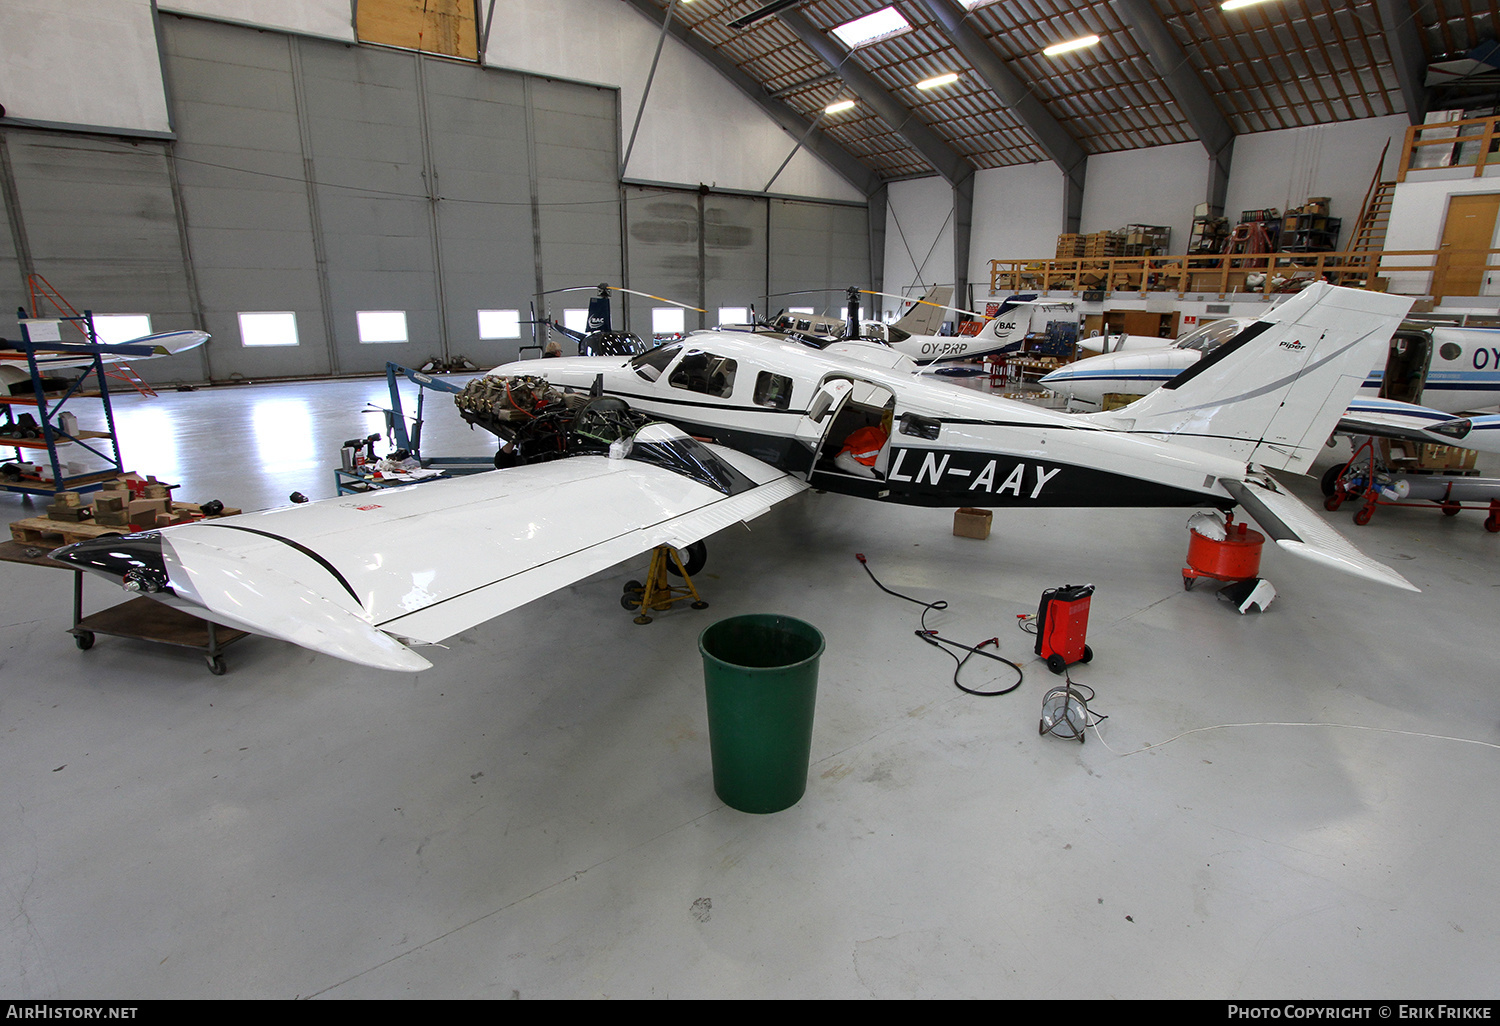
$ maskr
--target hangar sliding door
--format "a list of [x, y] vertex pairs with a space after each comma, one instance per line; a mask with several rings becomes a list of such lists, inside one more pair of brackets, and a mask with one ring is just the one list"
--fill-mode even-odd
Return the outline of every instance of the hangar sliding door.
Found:
[[[618, 184], [618, 95], [615, 91], [531, 77], [527, 80], [533, 128], [536, 194], [537, 263], [544, 273], [542, 289], [622, 283], [620, 191]], [[586, 306], [586, 292], [550, 297], [572, 306]], [[560, 313], [564, 303], [552, 302], [552, 308]]]
[[[304, 135], [295, 98], [298, 91], [297, 49], [293, 37], [187, 18], [161, 18], [177, 140], [174, 148], [204, 327], [213, 336], [205, 349], [213, 380], [325, 375], [333, 369], [320, 283], [320, 265], [313, 223], [313, 193], [307, 181]], [[297, 345], [250, 347], [241, 345], [239, 313], [294, 314]]]
[[[705, 308], [706, 314], [687, 313], [685, 328], [715, 326], [722, 308], [753, 308], [764, 317], [790, 305], [837, 309], [848, 285], [866, 286], [869, 276], [867, 211], [864, 206], [641, 186], [626, 186], [626, 250], [631, 288]], [[651, 300], [631, 298], [630, 329], [644, 336], [651, 331]], [[828, 289], [816, 295], [785, 295], [810, 289]]]
[[[777, 199], [769, 201], [769, 237], [772, 256], [769, 273], [770, 313], [789, 307], [811, 307], [817, 312], [842, 318], [844, 311], [844, 290], [851, 286], [870, 288], [868, 216], [864, 206]], [[822, 294], [790, 295], [809, 288], [827, 288]], [[864, 297], [863, 310], [867, 317], [871, 309], [870, 297]]]
[[[14, 198], [15, 210], [8, 201], [7, 250], [23, 237], [30, 269], [44, 277], [74, 308], [98, 313], [149, 314], [153, 331], [193, 327], [196, 323], [177, 215], [166, 143], [155, 140], [126, 141], [100, 136], [75, 135], [4, 128], [6, 194]], [[202, 378], [201, 353], [194, 353], [138, 363], [136, 370], [147, 381]], [[15, 298], [0, 315], [3, 335], [16, 338], [15, 311], [27, 302], [24, 282], [6, 281], [6, 294]]]
[[[216, 379], [380, 372], [388, 360], [410, 366], [463, 357], [483, 368], [513, 359], [530, 338], [529, 305], [544, 276], [562, 285], [621, 278], [616, 90], [546, 80], [403, 50], [339, 43], [163, 14], [164, 51], [183, 186], [186, 237], [191, 241]], [[260, 347], [243, 345], [238, 320], [241, 312], [294, 312], [297, 344]], [[362, 341], [360, 313], [381, 329]]]

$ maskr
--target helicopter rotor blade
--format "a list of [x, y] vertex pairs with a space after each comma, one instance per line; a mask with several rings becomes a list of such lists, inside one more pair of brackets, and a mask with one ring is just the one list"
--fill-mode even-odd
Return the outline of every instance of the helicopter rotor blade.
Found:
[[914, 299], [910, 297], [864, 289], [857, 290], [864, 294], [882, 296], [916, 304], [928, 305], [983, 319], [989, 319], [987, 315], [962, 308], [940, 304], [933, 303], [924, 299]]

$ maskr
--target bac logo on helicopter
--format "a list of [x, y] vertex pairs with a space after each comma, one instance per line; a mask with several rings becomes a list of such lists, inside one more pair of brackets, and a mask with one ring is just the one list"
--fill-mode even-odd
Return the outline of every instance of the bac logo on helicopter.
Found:
[[915, 489], [933, 488], [946, 492], [966, 494], [981, 493], [992, 497], [1009, 496], [1015, 499], [1037, 499], [1062, 469], [1007, 457], [991, 457], [981, 453], [958, 451], [942, 452], [924, 449], [893, 449], [887, 480], [894, 483], [909, 484]]

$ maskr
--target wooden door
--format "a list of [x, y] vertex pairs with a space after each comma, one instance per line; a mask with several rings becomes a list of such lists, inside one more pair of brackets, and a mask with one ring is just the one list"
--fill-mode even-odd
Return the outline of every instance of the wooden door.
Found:
[[1450, 198], [1432, 290], [1435, 297], [1455, 296], [1472, 297], [1479, 296], [1488, 260], [1485, 252], [1491, 248], [1494, 239], [1497, 216], [1500, 211], [1500, 193], [1491, 194], [1455, 195]]

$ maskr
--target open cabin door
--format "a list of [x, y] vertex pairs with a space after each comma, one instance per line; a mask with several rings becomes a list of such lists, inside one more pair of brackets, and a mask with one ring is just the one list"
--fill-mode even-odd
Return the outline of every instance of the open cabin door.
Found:
[[1431, 355], [1431, 339], [1425, 331], [1398, 331], [1391, 339], [1387, 360], [1382, 376], [1382, 385], [1379, 395], [1386, 398], [1420, 405]]
[[808, 449], [809, 457], [806, 475], [810, 483], [815, 472], [829, 432], [838, 419], [838, 415], [854, 389], [853, 383], [846, 379], [835, 378], [825, 381], [818, 389], [809, 403], [807, 414], [799, 420], [796, 430], [797, 441]]
[[819, 387], [798, 427], [799, 444], [809, 447], [811, 459], [806, 478], [813, 487], [869, 498], [885, 498], [888, 494], [885, 473], [895, 401], [893, 393], [884, 386], [860, 379], [828, 379]]

